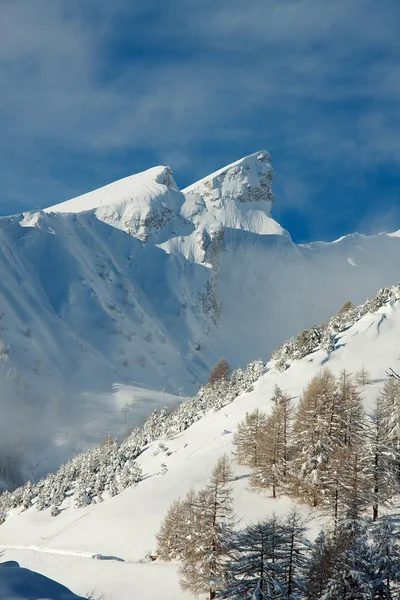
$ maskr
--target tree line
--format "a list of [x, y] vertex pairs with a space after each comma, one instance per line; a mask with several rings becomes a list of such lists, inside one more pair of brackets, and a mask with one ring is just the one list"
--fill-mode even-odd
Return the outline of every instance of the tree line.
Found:
[[336, 378], [329, 369], [324, 369], [313, 378], [304, 390], [295, 410], [292, 398], [277, 387], [272, 398], [272, 411], [268, 415], [259, 409], [247, 414], [243, 422], [239, 424], [234, 436], [234, 452], [239, 463], [252, 468], [251, 486], [269, 488], [273, 497], [285, 493], [311, 505], [331, 517], [335, 528], [348, 513], [357, 513], [370, 507], [373, 520], [377, 520], [381, 507], [387, 504], [399, 488], [400, 476], [400, 381], [392, 376], [386, 381], [370, 415], [366, 415], [359, 386], [368, 383], [368, 375], [364, 368], [355, 376], [344, 370]]
[[245, 369], [239, 368], [231, 371], [227, 360], [221, 359], [211, 372], [209, 380], [194, 397], [188, 398], [172, 410], [164, 408], [159, 411], [155, 410], [146, 420], [142, 426], [134, 429], [122, 443], [107, 436], [102, 444], [83, 453], [76, 455], [54, 473], [50, 473], [36, 483], [29, 482], [13, 490], [0, 493], [0, 525], [5, 521], [10, 510], [19, 507], [25, 510], [33, 506], [38, 510], [50, 510], [52, 516], [57, 517], [60, 513], [62, 504], [66, 497], [73, 495], [75, 507], [79, 508], [103, 501], [104, 497], [116, 495], [128, 487], [138, 484], [142, 478], [141, 470], [136, 460], [147, 446], [156, 439], [172, 436], [188, 428], [210, 410], [217, 411], [231, 402], [239, 395], [250, 388], [254, 382], [258, 380], [265, 371], [265, 362], [258, 360], [249, 363]]
[[283, 520], [274, 515], [239, 530], [233, 510], [232, 469], [228, 456], [223, 455], [215, 465], [208, 484], [201, 490], [190, 490], [185, 497], [174, 502], [169, 509], [157, 537], [159, 559], [167, 561], [175, 560], [180, 562], [179, 572], [182, 589], [196, 595], [207, 592], [209, 599], [222, 598], [234, 600], [371, 600], [376, 599], [397, 600], [400, 592], [400, 547], [393, 517], [384, 516], [374, 521], [364, 518], [361, 513], [349, 512], [334, 529], [319, 534], [313, 544], [306, 538], [306, 528], [299, 512], [294, 508]]
[[313, 378], [304, 390], [296, 408], [291, 397], [277, 386], [273, 392], [271, 413], [267, 414], [258, 409], [246, 415], [234, 434], [234, 456], [238, 462], [251, 468], [250, 484], [254, 489], [267, 488], [273, 498], [285, 493], [306, 503], [330, 518], [327, 532], [321, 532], [313, 544], [307, 540], [305, 524], [295, 509], [282, 520], [274, 516], [240, 529], [233, 513], [232, 484], [234, 478], [229, 458], [225, 455], [217, 462], [208, 485], [202, 490], [190, 490], [185, 498], [177, 500], [169, 509], [157, 537], [159, 557], [164, 560], [179, 560], [182, 588], [196, 594], [208, 592], [210, 600], [217, 597], [247, 600], [279, 599], [334, 600], [394, 599], [400, 597], [400, 550], [393, 518], [381, 515], [381, 510], [400, 489], [400, 380], [389, 378], [378, 397], [371, 415], [365, 415], [360, 389], [370, 381], [365, 368], [354, 376], [345, 370], [336, 378], [330, 370], [324, 369]]

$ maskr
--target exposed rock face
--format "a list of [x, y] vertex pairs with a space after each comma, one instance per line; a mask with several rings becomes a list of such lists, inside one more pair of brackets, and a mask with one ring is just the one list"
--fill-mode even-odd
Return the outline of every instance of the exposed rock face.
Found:
[[273, 170], [268, 152], [262, 151], [248, 156], [218, 171], [183, 190], [184, 193], [196, 194], [203, 198], [207, 204], [211, 204], [215, 207], [222, 208], [227, 201], [234, 200], [241, 203], [256, 202], [267, 202], [269, 214], [275, 198], [272, 190]]

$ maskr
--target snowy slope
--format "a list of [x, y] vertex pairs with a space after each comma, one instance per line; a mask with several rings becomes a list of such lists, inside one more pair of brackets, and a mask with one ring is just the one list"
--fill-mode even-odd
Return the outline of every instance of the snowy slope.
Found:
[[[0, 399], [2, 412], [0, 458], [10, 445], [31, 458], [22, 476], [35, 478], [61, 461], [71, 453], [138, 422], [162, 402], [177, 403], [179, 396], [193, 393], [206, 378], [213, 365], [224, 355], [234, 367], [260, 357], [267, 359], [274, 348], [301, 329], [330, 317], [347, 299], [359, 304], [380, 287], [398, 282], [400, 270], [400, 237], [393, 235], [366, 236], [354, 234], [331, 243], [318, 243], [297, 246], [272, 217], [272, 169], [268, 153], [262, 151], [240, 160], [180, 192], [168, 167], [156, 167], [48, 209], [0, 219], [0, 378], [4, 396]], [[120, 412], [128, 402], [130, 412]]]
[[[374, 314], [367, 314], [338, 337], [335, 350], [330, 353], [321, 349], [294, 363], [284, 372], [275, 371], [271, 362], [268, 372], [246, 393], [218, 412], [210, 412], [187, 430], [169, 439], [163, 439], [152, 443], [139, 459], [146, 477], [138, 486], [100, 504], [81, 509], [70, 507], [68, 499], [64, 504], [62, 513], [53, 519], [47, 511], [38, 513], [34, 507], [24, 512], [15, 508], [0, 529], [0, 546], [5, 560], [17, 560], [22, 564], [51, 576], [82, 594], [94, 588], [111, 600], [127, 600], [134, 597], [150, 600], [157, 598], [159, 590], [154, 587], [155, 582], [162, 582], [162, 593], [165, 600], [190, 598], [178, 589], [177, 565], [159, 562], [142, 562], [148, 552], [154, 549], [157, 530], [171, 502], [186, 493], [191, 486], [198, 487], [204, 486], [217, 459], [224, 452], [230, 452], [232, 448], [232, 434], [247, 412], [257, 407], [267, 412], [272, 408], [270, 399], [276, 384], [297, 399], [306, 383], [323, 367], [327, 366], [337, 375], [344, 368], [354, 372], [363, 366], [370, 371], [372, 383], [363, 389], [367, 409], [371, 406], [383, 383], [389, 366], [399, 370], [400, 301], [385, 305]], [[237, 479], [234, 483], [235, 511], [243, 524], [273, 513], [284, 514], [292, 503], [283, 496], [274, 501], [265, 490], [261, 494], [248, 491], [248, 469], [235, 466]], [[301, 507], [308, 520], [309, 535], [314, 536], [322, 521], [306, 507]], [[160, 476], [161, 463], [167, 464], [168, 471]], [[103, 555], [103, 560], [95, 559], [93, 555]]]

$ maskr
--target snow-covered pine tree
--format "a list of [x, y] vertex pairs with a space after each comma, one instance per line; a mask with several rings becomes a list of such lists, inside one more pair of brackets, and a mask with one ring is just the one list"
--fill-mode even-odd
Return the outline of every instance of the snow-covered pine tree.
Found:
[[310, 542], [306, 539], [305, 534], [306, 529], [303, 522], [300, 514], [297, 509], [292, 509], [288, 515], [284, 522], [284, 537], [281, 585], [283, 589], [283, 597], [288, 600], [300, 598], [304, 593], [305, 578], [307, 571], [309, 562]]
[[24, 489], [22, 500], [22, 504], [24, 509], [28, 509], [32, 505], [32, 501], [34, 496], [32, 483], [29, 480], [25, 485], [23, 489]]
[[234, 435], [233, 442], [235, 449], [235, 456], [240, 464], [255, 467], [260, 464], [260, 447], [263, 443], [263, 439], [268, 435], [267, 424], [267, 415], [257, 408], [252, 413], [246, 413], [245, 420], [239, 423]]
[[385, 516], [375, 523], [373, 530], [373, 541], [371, 551], [371, 563], [373, 571], [373, 582], [374, 598], [384, 600], [394, 600], [400, 598], [400, 549], [398, 532], [394, 530], [392, 519], [390, 516]]
[[255, 486], [270, 487], [272, 491], [272, 496], [275, 498], [278, 489], [286, 484], [288, 472], [289, 454], [289, 442], [293, 417], [293, 408], [292, 401], [289, 395], [282, 392], [276, 397], [271, 414], [267, 417], [265, 427], [266, 433], [260, 440], [259, 447], [259, 458], [258, 463], [255, 467], [253, 476], [250, 483]]
[[320, 600], [365, 600], [373, 598], [373, 592], [371, 558], [371, 554], [367, 539], [367, 530], [365, 522], [361, 519], [350, 519], [341, 525], [335, 537], [335, 558], [333, 572], [322, 595]]
[[321, 531], [314, 542], [308, 567], [305, 579], [305, 600], [319, 600], [332, 574], [333, 564], [333, 556], [332, 545], [330, 541], [327, 537], [324, 531]]
[[284, 594], [280, 583], [283, 573], [283, 550], [285, 539], [285, 528], [274, 516], [269, 519], [248, 526], [231, 538], [231, 558], [227, 568], [228, 580], [228, 587], [220, 594], [224, 598], [229, 598], [233, 600], [241, 600], [245, 598], [252, 598], [254, 594], [263, 594], [263, 598], [267, 599], [280, 597]]
[[229, 551], [229, 539], [232, 534], [234, 522], [234, 517], [232, 505], [232, 492], [231, 483], [233, 476], [230, 462], [227, 456], [223, 455], [216, 464], [213, 470], [210, 481], [205, 490], [201, 491], [197, 498], [196, 512], [197, 526], [193, 530], [193, 534], [189, 547], [182, 560], [181, 573], [181, 588], [195, 594], [208, 591], [210, 600], [214, 599], [218, 591], [224, 589], [226, 577], [226, 564]]

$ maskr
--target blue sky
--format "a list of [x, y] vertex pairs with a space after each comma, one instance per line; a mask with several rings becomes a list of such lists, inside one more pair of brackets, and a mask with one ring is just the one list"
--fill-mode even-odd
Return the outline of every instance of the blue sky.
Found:
[[294, 240], [332, 239], [356, 230], [367, 233], [400, 228], [400, 0], [163, 0], [67, 0], [2, 0], [0, 7], [0, 214], [7, 214], [50, 205], [157, 164], [170, 164], [181, 187], [240, 157], [263, 148], [270, 152], [275, 170], [275, 217], [290, 231]]

